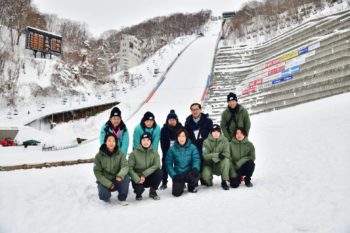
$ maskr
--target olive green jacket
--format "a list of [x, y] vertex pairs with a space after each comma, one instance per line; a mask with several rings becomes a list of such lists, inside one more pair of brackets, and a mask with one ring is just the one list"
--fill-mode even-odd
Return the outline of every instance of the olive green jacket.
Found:
[[236, 170], [240, 168], [243, 164], [249, 160], [255, 161], [255, 150], [254, 145], [247, 139], [249, 138], [245, 138], [241, 141], [237, 141], [234, 137], [230, 143], [230, 150], [231, 158]]
[[112, 187], [112, 181], [118, 176], [123, 179], [128, 173], [129, 168], [128, 167], [128, 163], [125, 157], [119, 149], [114, 152], [110, 155], [107, 150], [105, 144], [102, 144], [99, 151], [96, 155], [94, 161], [94, 173], [96, 177], [97, 182], [108, 188]]
[[219, 158], [219, 154], [221, 153], [227, 158], [231, 160], [230, 153], [230, 146], [228, 141], [222, 133], [218, 139], [214, 139], [212, 135], [210, 134], [209, 134], [207, 140], [206, 138], [203, 144], [203, 153], [204, 165], [211, 165], [213, 161], [215, 163], [222, 161]]
[[229, 107], [227, 107], [221, 116], [221, 123], [220, 125], [225, 137], [230, 141], [234, 138], [235, 134], [234, 136], [235, 130], [239, 127], [241, 127], [245, 129], [247, 133], [247, 137], [248, 136], [251, 125], [250, 118], [248, 112], [243, 106], [237, 104], [238, 110], [237, 114], [236, 112], [236, 117], [230, 121], [232, 115], [230, 111]]
[[139, 148], [134, 150], [131, 154], [130, 153], [128, 164], [129, 162], [129, 174], [132, 180], [136, 183], [140, 182], [140, 177], [143, 176], [146, 178], [158, 169], [160, 169], [160, 157], [157, 151], [156, 151], [151, 147], [147, 149], [145, 149], [141, 146], [139, 146]]

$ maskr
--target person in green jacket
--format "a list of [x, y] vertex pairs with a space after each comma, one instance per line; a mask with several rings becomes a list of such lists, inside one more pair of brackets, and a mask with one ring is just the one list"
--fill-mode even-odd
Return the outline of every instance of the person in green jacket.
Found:
[[126, 200], [128, 193], [129, 186], [130, 180], [129, 176], [127, 175], [129, 170], [128, 166], [128, 162], [123, 154], [119, 149], [117, 143], [117, 137], [113, 134], [110, 133], [106, 135], [104, 142], [100, 147], [99, 151], [96, 155], [94, 161], [94, 169], [93, 169], [97, 182], [98, 192], [100, 200], [104, 201], [109, 202], [111, 196], [111, 192], [118, 191], [118, 203], [124, 206], [129, 204]]
[[241, 179], [244, 175], [245, 176], [244, 180], [247, 187], [252, 187], [253, 185], [251, 182], [251, 177], [253, 174], [255, 167], [255, 149], [253, 144], [249, 141], [247, 137], [246, 138], [247, 133], [244, 128], [238, 127], [235, 132], [235, 136], [230, 143], [230, 152], [232, 163], [231, 168], [237, 173], [236, 177], [230, 180], [230, 187], [236, 188], [240, 185]]
[[[230, 166], [231, 162], [230, 151], [230, 146], [228, 140], [222, 135], [220, 125], [214, 124], [210, 134], [203, 144], [203, 157], [204, 161], [202, 171], [202, 178], [207, 186], [213, 186], [213, 174], [221, 176], [222, 180], [221, 185], [224, 190], [229, 190], [227, 183], [230, 179]], [[231, 173], [232, 177], [236, 176]]]
[[239, 127], [244, 128], [247, 133], [246, 136], [248, 136], [251, 125], [250, 118], [248, 112], [242, 105], [238, 104], [238, 102], [236, 94], [232, 92], [228, 94], [227, 98], [228, 106], [224, 111], [221, 116], [221, 123], [220, 125], [225, 137], [230, 141], [231, 141], [237, 128]]
[[136, 196], [136, 200], [142, 200], [142, 194], [146, 188], [150, 187], [149, 197], [155, 200], [159, 200], [160, 198], [156, 191], [161, 183], [162, 177], [162, 172], [160, 169], [160, 157], [157, 151], [151, 147], [152, 141], [152, 135], [147, 132], [142, 134], [140, 142], [139, 147], [132, 152], [129, 157], [129, 174], [132, 180], [132, 185], [134, 189]]

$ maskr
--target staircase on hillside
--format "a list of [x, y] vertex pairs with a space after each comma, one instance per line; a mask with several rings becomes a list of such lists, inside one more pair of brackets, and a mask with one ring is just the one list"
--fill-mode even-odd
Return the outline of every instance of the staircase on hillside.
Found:
[[350, 10], [314, 19], [300, 25], [291, 30], [255, 47], [250, 47], [246, 45], [218, 47], [214, 63], [214, 76], [205, 100], [205, 108], [211, 112], [211, 118], [218, 123], [222, 112], [227, 105], [225, 96], [232, 91], [238, 93], [239, 103], [245, 106], [251, 114], [275, 110], [350, 91]]

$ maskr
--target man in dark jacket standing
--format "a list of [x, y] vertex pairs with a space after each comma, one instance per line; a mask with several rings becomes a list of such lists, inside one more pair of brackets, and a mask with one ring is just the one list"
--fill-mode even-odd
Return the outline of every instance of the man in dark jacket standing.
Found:
[[171, 112], [167, 115], [166, 122], [163, 126], [161, 130], [161, 138], [160, 140], [162, 152], [162, 169], [163, 173], [162, 184], [160, 188], [161, 189], [165, 189], [167, 188], [168, 176], [165, 163], [166, 155], [169, 149], [174, 143], [176, 139], [176, 133], [181, 127], [182, 129], [182, 124], [178, 121], [178, 117], [173, 109], [169, 111]]
[[251, 124], [248, 112], [244, 107], [238, 104], [238, 102], [236, 94], [231, 92], [227, 95], [227, 99], [228, 107], [226, 108], [222, 114], [221, 119], [221, 125], [220, 125], [225, 137], [230, 141], [234, 138], [234, 134], [237, 128], [239, 127], [244, 128], [247, 133], [247, 137], [248, 136], [251, 125]]
[[[203, 161], [202, 150], [204, 140], [206, 139], [211, 131], [213, 126], [213, 121], [209, 118], [208, 114], [205, 114], [201, 112], [201, 105], [198, 103], [194, 103], [190, 106], [191, 112], [193, 114], [189, 115], [186, 119], [185, 126], [189, 134], [189, 137], [191, 141], [197, 148], [199, 152], [201, 163], [201, 165]], [[201, 178], [201, 184], [205, 184], [205, 183]]]

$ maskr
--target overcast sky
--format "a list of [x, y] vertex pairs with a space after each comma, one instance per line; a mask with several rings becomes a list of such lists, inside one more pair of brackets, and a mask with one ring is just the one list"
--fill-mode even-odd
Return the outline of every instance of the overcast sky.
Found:
[[125, 1], [117, 0], [38, 0], [32, 0], [34, 4], [42, 13], [52, 13], [57, 15], [61, 18], [66, 18], [87, 23], [90, 31], [94, 36], [96, 36], [105, 31], [111, 29], [115, 29], [119, 30], [120, 28], [137, 24], [145, 20], [158, 16], [162, 16], [180, 12], [185, 13], [190, 13], [199, 11], [203, 9], [211, 9], [215, 15], [219, 15], [225, 11], [231, 11], [239, 9], [242, 3], [248, 0], [123, 0]]

